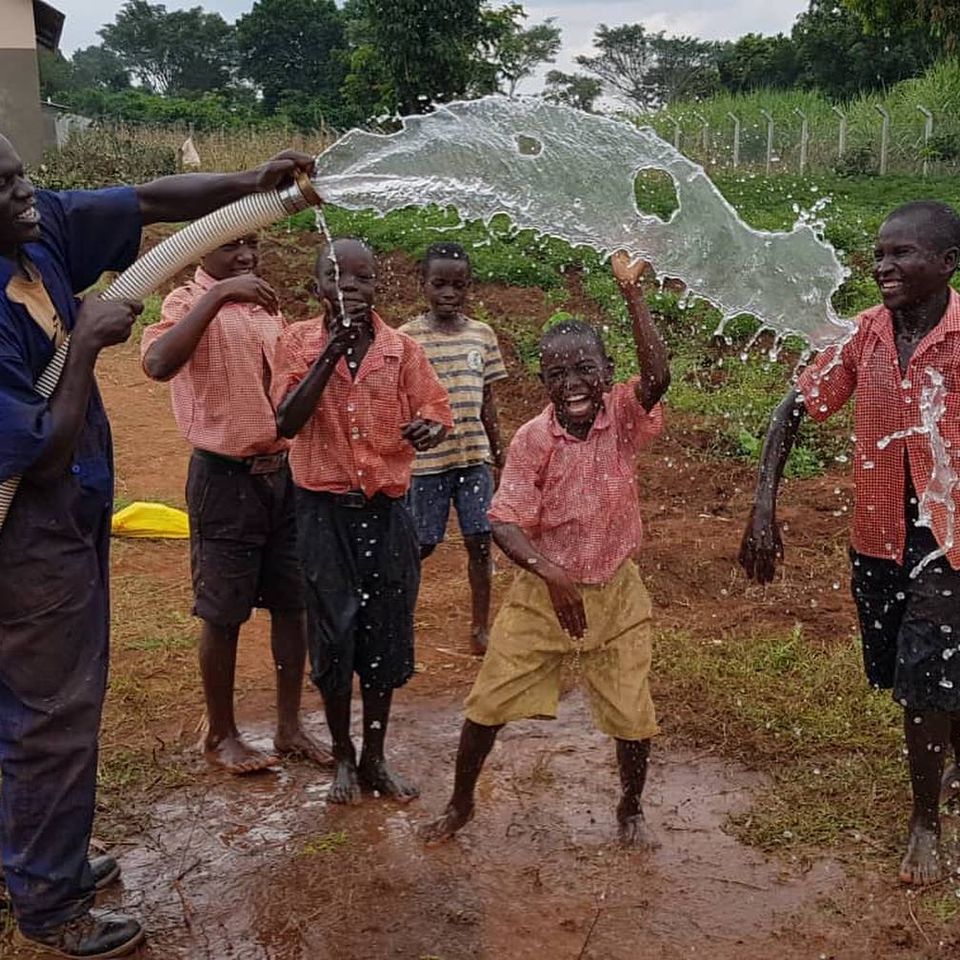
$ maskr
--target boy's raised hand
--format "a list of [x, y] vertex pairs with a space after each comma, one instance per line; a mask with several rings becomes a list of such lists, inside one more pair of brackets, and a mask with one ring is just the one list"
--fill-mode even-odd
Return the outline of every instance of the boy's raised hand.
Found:
[[628, 286], [636, 285], [649, 266], [649, 262], [641, 258], [632, 260], [630, 255], [625, 251], [617, 251], [611, 258], [611, 266], [614, 277], [621, 285]]
[[279, 311], [279, 301], [277, 295], [273, 289], [266, 281], [252, 273], [248, 273], [224, 279], [218, 282], [217, 289], [224, 303], [231, 302], [242, 302], [255, 304], [261, 307], [269, 313], [275, 316]]

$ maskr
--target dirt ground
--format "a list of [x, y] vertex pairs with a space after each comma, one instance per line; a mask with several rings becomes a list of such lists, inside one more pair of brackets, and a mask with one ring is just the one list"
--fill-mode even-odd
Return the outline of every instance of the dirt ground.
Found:
[[[98, 830], [123, 860], [124, 885], [102, 898], [146, 918], [151, 939], [142, 956], [166, 960], [301, 960], [381, 958], [519, 960], [668, 960], [691, 956], [746, 960], [955, 956], [956, 942], [940, 944], [916, 923], [911, 903], [886, 874], [851, 872], [829, 857], [780, 860], [743, 845], [722, 829], [728, 815], [748, 807], [762, 777], [706, 749], [670, 746], [684, 719], [666, 712], [649, 788], [648, 815], [664, 844], [652, 857], [623, 853], [612, 844], [617, 786], [612, 750], [591, 727], [579, 693], [572, 691], [556, 724], [519, 724], [505, 731], [483, 778], [477, 817], [453, 843], [426, 851], [417, 840], [414, 825], [443, 804], [451, 780], [461, 703], [478, 665], [466, 652], [467, 585], [464, 552], [454, 532], [426, 565], [418, 615], [418, 676], [398, 696], [389, 745], [398, 767], [420, 781], [424, 797], [408, 807], [371, 799], [350, 810], [326, 805], [329, 773], [299, 763], [268, 775], [240, 780], [208, 772], [193, 749], [203, 713], [190, 637], [188, 551], [184, 542], [116, 542], [114, 554], [115, 622], [112, 683], [104, 730], [104, 754], [113, 778], [123, 781], [122, 758], [130, 755], [131, 781], [123, 809], [106, 812]], [[753, 479], [750, 466], [700, 455], [698, 424], [671, 415], [666, 435], [643, 461], [639, 481], [647, 535], [642, 564], [661, 628], [710, 638], [783, 631], [800, 622], [807, 636], [825, 645], [850, 636], [856, 625], [847, 592], [844, 550], [853, 486], [845, 473], [787, 484], [782, 502], [790, 560], [785, 575], [767, 590], [747, 585], [734, 562]], [[165, 386], [148, 382], [139, 369], [138, 348], [132, 343], [103, 356], [98, 374], [114, 427], [120, 500], [155, 499], [182, 505], [188, 450], [175, 429]], [[270, 742], [274, 682], [266, 618], [256, 616], [242, 634], [238, 682], [239, 720], [255, 739]], [[283, 234], [265, 248], [266, 275], [283, 291], [288, 316], [303, 317], [304, 273], [313, 238]], [[510, 342], [502, 342], [512, 377], [499, 396], [507, 435], [543, 405], [538, 384], [521, 369]], [[551, 312], [540, 291], [481, 286], [473, 295], [493, 318], [541, 320]], [[381, 312], [393, 322], [418, 310], [410, 263], [390, 256], [382, 268]], [[318, 696], [305, 689], [308, 726], [324, 734]], [[498, 556], [494, 591], [501, 596], [512, 575], [507, 559]], [[157, 762], [155, 777], [132, 771], [147, 752]]]

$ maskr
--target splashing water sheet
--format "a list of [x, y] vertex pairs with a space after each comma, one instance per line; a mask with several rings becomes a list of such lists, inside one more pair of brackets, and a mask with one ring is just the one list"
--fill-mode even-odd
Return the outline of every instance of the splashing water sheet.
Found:
[[[799, 223], [789, 232], [761, 232], [746, 225], [701, 168], [649, 129], [533, 99], [486, 98], [443, 105], [430, 114], [404, 118], [402, 130], [386, 136], [353, 129], [318, 157], [315, 186], [326, 201], [349, 209], [373, 209], [382, 215], [409, 206], [455, 207], [463, 219], [489, 221], [505, 213], [516, 226], [609, 254], [621, 249], [649, 261], [660, 276], [682, 281], [690, 294], [714, 304], [725, 322], [740, 314], [752, 315], [777, 336], [800, 335], [814, 351], [844, 342], [855, 332], [855, 323], [836, 314], [831, 299], [847, 275], [833, 248], [818, 236], [810, 223]], [[928, 369], [922, 427], [915, 429], [931, 438], [934, 473], [921, 499], [920, 516], [929, 524], [936, 503], [948, 510], [950, 548], [953, 542], [954, 494], [959, 481], [937, 424], [944, 410], [937, 370]], [[634, 178], [644, 170], [662, 170], [673, 180], [679, 205], [668, 221], [641, 212], [636, 204]]]

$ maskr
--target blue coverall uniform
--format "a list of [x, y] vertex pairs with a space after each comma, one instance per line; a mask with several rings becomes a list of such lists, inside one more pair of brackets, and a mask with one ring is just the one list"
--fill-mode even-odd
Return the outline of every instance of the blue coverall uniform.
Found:
[[[87, 859], [94, 813], [99, 729], [107, 677], [109, 621], [109, 535], [113, 493], [112, 443], [108, 421], [98, 391], [94, 387], [70, 465], [55, 479], [42, 485], [24, 478], [0, 535], [0, 835], [6, 883], [19, 925], [26, 934], [43, 932], [83, 913], [93, 902], [94, 886]], [[138, 254], [141, 226], [138, 199], [133, 187], [95, 191], [37, 192], [42, 238], [22, 250], [37, 269], [67, 331], [73, 328], [78, 308], [77, 294], [95, 283], [103, 271], [126, 269]], [[0, 480], [28, 472], [49, 441], [51, 422], [48, 404], [33, 387], [53, 353], [53, 342], [22, 305], [7, 298], [6, 287], [16, 268], [7, 258], [0, 258]]]

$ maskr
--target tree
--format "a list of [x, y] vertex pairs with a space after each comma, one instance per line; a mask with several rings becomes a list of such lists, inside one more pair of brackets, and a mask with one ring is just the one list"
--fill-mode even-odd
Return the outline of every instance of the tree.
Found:
[[564, 104], [588, 112], [593, 112], [595, 102], [602, 95], [602, 86], [599, 80], [580, 73], [568, 74], [558, 70], [550, 70], [546, 76], [546, 86], [543, 92], [544, 98], [553, 103]]
[[69, 90], [74, 86], [74, 72], [71, 64], [58, 52], [40, 48], [37, 52], [40, 87], [40, 95], [46, 99], [53, 99], [59, 94]]
[[677, 101], [706, 98], [716, 93], [720, 85], [717, 63], [719, 48], [717, 44], [702, 41], [692, 37], [667, 37], [661, 33], [650, 36], [655, 60], [653, 68], [649, 71], [647, 82], [654, 92], [655, 101], [661, 105]]
[[622, 97], [642, 110], [650, 109], [656, 102], [655, 92], [649, 86], [648, 77], [655, 63], [655, 55], [649, 34], [641, 24], [627, 25], [612, 28], [600, 23], [594, 38], [594, 46], [599, 52], [592, 56], [579, 55], [576, 59], [577, 64], [596, 76]]
[[743, 93], [762, 87], [784, 89], [795, 85], [797, 75], [796, 48], [791, 38], [780, 34], [770, 36], [748, 33], [732, 43], [724, 44], [718, 51], [718, 70], [720, 82], [723, 88], [733, 93]]
[[508, 96], [514, 96], [518, 83], [533, 74], [536, 67], [543, 63], [554, 63], [561, 47], [561, 28], [555, 25], [556, 18], [551, 17], [543, 22], [524, 29], [521, 24], [526, 15], [518, 4], [507, 8], [503, 30], [493, 43], [491, 59], [496, 71], [497, 80], [505, 83]]
[[925, 31], [937, 39], [947, 52], [955, 53], [960, 36], [960, 2], [956, 0], [843, 0], [844, 4], [859, 15], [868, 29], [877, 34], [893, 36], [905, 28]]
[[300, 91], [309, 96], [339, 107], [341, 86], [347, 70], [347, 59], [344, 21], [333, 0], [257, 0], [250, 12], [238, 19], [237, 30], [241, 74], [255, 83], [263, 93], [264, 108], [273, 111], [288, 91]]
[[935, 60], [937, 50], [927, 34], [916, 29], [900, 29], [887, 38], [867, 33], [860, 18], [847, 7], [837, 5], [833, 0], [811, 0], [809, 9], [798, 16], [791, 34], [796, 53], [797, 83], [806, 88], [819, 90], [827, 96], [836, 99], [849, 99], [862, 92], [880, 88], [919, 74]]
[[232, 82], [236, 65], [235, 30], [218, 14], [205, 12], [201, 7], [168, 12], [163, 4], [151, 4], [145, 0], [126, 0], [112, 23], [99, 30], [105, 48], [115, 54], [124, 66], [145, 88], [161, 93], [200, 93], [225, 89]]
[[102, 46], [92, 45], [74, 52], [71, 58], [75, 85], [79, 88], [119, 91], [130, 87], [130, 76], [122, 61], [118, 55]]
[[403, 114], [427, 112], [433, 102], [441, 102], [464, 96], [479, 77], [483, 62], [477, 51], [488, 26], [484, 19], [481, 0], [435, 0], [427, 5], [421, 0], [364, 0], [365, 27], [374, 56], [379, 58], [395, 100], [395, 107]]

